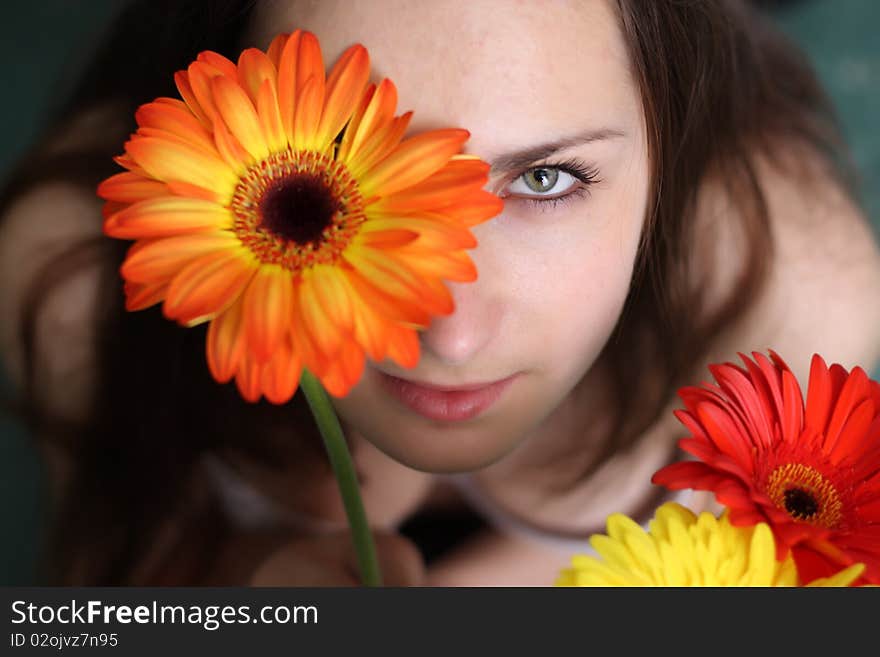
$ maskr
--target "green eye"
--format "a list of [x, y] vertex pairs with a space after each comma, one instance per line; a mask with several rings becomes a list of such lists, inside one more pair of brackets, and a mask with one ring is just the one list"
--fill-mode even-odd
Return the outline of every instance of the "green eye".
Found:
[[522, 178], [528, 188], [537, 193], [546, 193], [554, 188], [558, 180], [559, 174], [558, 169], [552, 168], [534, 168], [522, 174]]

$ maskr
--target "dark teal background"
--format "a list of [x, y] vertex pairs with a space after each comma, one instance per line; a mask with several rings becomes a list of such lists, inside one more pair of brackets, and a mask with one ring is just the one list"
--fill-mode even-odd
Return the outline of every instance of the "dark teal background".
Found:
[[[46, 118], [47, 108], [62, 95], [112, 13], [124, 4], [118, 0], [41, 0], [35, 3], [5, 3], [0, 31], [0, 60], [3, 72], [3, 101], [0, 105], [0, 175], [4, 174], [33, 138]], [[876, 128], [880, 112], [880, 3], [875, 0], [805, 0], [781, 5], [772, 11], [776, 20], [804, 48], [836, 104], [857, 163], [864, 178], [864, 201], [875, 225], [880, 229], [880, 131]], [[22, 431], [13, 421], [0, 419], [0, 585], [35, 583], [36, 548], [42, 534], [41, 522], [44, 496], [40, 467]]]

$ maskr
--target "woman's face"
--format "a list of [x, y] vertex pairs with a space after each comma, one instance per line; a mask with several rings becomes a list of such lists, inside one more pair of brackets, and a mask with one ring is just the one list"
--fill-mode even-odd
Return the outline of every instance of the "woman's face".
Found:
[[361, 42], [369, 51], [375, 81], [389, 77], [399, 90], [398, 113], [414, 110], [410, 133], [441, 127], [464, 127], [472, 134], [465, 148], [493, 165], [488, 189], [506, 198], [503, 213], [473, 230], [479, 244], [471, 253], [479, 273], [476, 283], [449, 284], [457, 307], [452, 315], [436, 318], [421, 335], [421, 358], [415, 369], [407, 370], [390, 361], [368, 363], [360, 383], [335, 406], [346, 424], [398, 461], [423, 471], [469, 471], [489, 465], [548, 426], [602, 350], [617, 320], [627, 294], [646, 208], [648, 164], [642, 107], [614, 10], [603, 1], [527, 3], [504, 0], [372, 0], [357, 2], [337, 0], [306, 4], [284, 1], [266, 3], [258, 14], [253, 39], [264, 48], [275, 34], [303, 27], [319, 37], [328, 65], [350, 44]]

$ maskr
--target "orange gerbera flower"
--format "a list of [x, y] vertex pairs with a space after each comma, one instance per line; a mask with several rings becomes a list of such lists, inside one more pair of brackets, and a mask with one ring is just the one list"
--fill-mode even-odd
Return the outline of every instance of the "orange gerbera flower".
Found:
[[729, 508], [731, 523], [744, 526], [766, 521], [774, 531], [782, 559], [790, 547], [803, 581], [824, 577], [856, 562], [866, 564], [864, 579], [872, 584], [880, 583], [880, 386], [856, 366], [850, 373], [837, 363], [828, 368], [820, 355], [812, 358], [806, 406], [794, 375], [780, 357], [771, 350], [770, 359], [753, 351], [754, 360], [740, 354], [746, 369], [732, 363], [710, 366], [717, 385], [706, 383], [701, 387], [688, 387], [678, 391], [687, 408], [675, 413], [692, 435], [679, 441], [680, 447], [700, 460], [676, 463], [660, 469], [651, 480], [672, 489], [690, 488], [714, 491], [716, 499]]
[[502, 200], [482, 189], [488, 178], [488, 164], [458, 153], [470, 134], [462, 129], [435, 130], [402, 140], [412, 113], [395, 116], [397, 92], [390, 80], [368, 85], [369, 57], [363, 45], [349, 47], [326, 77], [319, 42], [310, 32], [277, 36], [266, 52], [247, 48], [235, 63], [214, 52], [206, 51], [174, 80], [183, 99], [159, 98], [136, 111], [137, 129], [116, 161], [128, 170], [104, 181], [97, 191], [106, 201], [104, 231], [112, 237], [135, 240], [121, 268], [129, 311], [162, 302], [165, 316], [189, 327], [209, 320], [206, 350], [210, 371], [220, 383], [234, 379], [245, 399], [284, 403], [295, 393], [302, 368], [312, 371], [332, 395], [344, 396], [360, 377], [366, 355], [377, 361], [389, 357], [404, 367], [413, 367], [420, 356], [416, 330], [427, 325], [431, 316], [451, 313], [454, 305], [443, 280], [466, 282], [476, 279], [476, 271], [465, 250], [477, 244], [469, 228], [501, 212]]

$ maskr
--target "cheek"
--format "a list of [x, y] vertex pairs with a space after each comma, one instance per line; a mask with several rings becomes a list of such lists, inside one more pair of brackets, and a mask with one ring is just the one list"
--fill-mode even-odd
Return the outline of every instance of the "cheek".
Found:
[[529, 343], [544, 353], [545, 364], [565, 378], [579, 377], [595, 360], [616, 325], [629, 291], [638, 245], [641, 222], [638, 214], [640, 205], [628, 203], [607, 203], [603, 208], [596, 207], [581, 221], [580, 230], [558, 231], [553, 248], [531, 267], [528, 306], [521, 315], [521, 330], [529, 334]]

